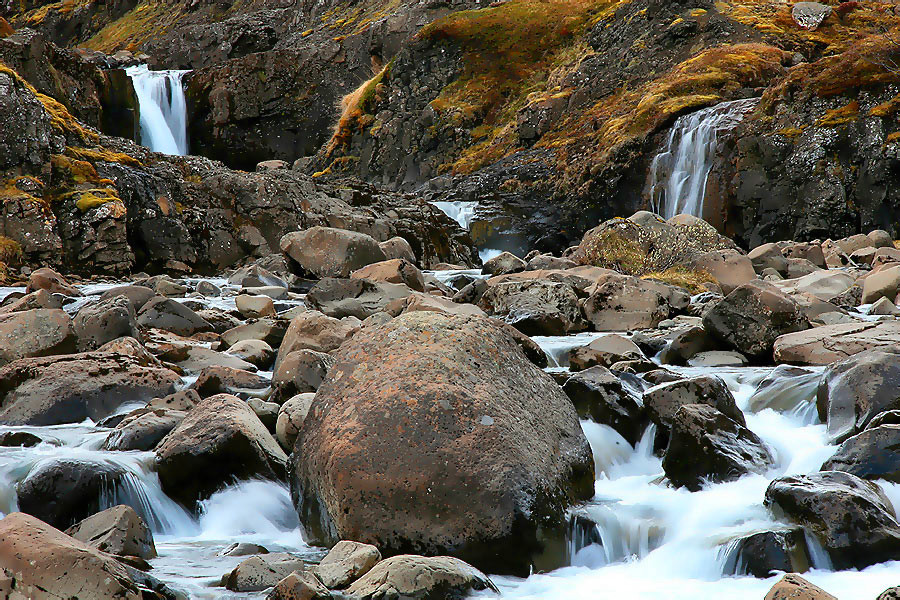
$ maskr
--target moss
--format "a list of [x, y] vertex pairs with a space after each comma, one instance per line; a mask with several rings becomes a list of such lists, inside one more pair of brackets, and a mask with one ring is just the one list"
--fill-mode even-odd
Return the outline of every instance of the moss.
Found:
[[120, 18], [106, 25], [83, 45], [88, 48], [105, 52], [110, 54], [122, 49], [130, 48], [134, 51], [139, 50], [143, 44], [149, 40], [166, 32], [184, 16], [186, 10], [184, 5], [180, 3], [173, 4], [154, 0], [144, 0], [132, 10]]
[[692, 293], [700, 293], [709, 290], [704, 284], [709, 283], [717, 283], [716, 279], [707, 271], [702, 269], [692, 269], [682, 266], [674, 266], [664, 271], [648, 273], [642, 276], [643, 279], [650, 279], [683, 288]]
[[73, 193], [78, 196], [74, 205], [83, 213], [108, 203], [113, 202], [120, 201], [116, 191], [112, 189], [104, 188], [78, 192]]
[[68, 185], [75, 185], [87, 183], [95, 184], [99, 183], [100, 178], [94, 166], [89, 162], [75, 159], [62, 155], [53, 155], [51, 158], [51, 164], [54, 171], [55, 179], [60, 180], [65, 180]]
[[2, 263], [4, 272], [7, 265], [15, 265], [19, 264], [22, 258], [23, 252], [21, 245], [17, 242], [5, 236], [0, 235], [0, 263]]
[[816, 126], [827, 127], [836, 127], [856, 120], [859, 113], [859, 104], [855, 99], [846, 105], [838, 108], [827, 111], [825, 115], [816, 122]]
[[873, 107], [869, 111], [869, 115], [878, 117], [887, 118], [892, 117], [897, 114], [898, 110], [900, 110], [900, 94], [898, 94], [889, 100]]
[[896, 132], [893, 132], [888, 135], [886, 139], [886, 143], [892, 143], [897, 142], [900, 138], [900, 131]]
[[582, 263], [615, 270], [627, 274], [637, 274], [646, 270], [648, 259], [647, 254], [640, 244], [613, 231], [605, 231], [597, 235], [590, 237], [582, 247]]
[[106, 162], [116, 163], [137, 167], [143, 166], [141, 162], [127, 154], [112, 151], [103, 147], [93, 148], [70, 147], [65, 148], [67, 155], [80, 160]]
[[348, 144], [354, 132], [362, 131], [366, 125], [371, 124], [373, 120], [363, 118], [372, 110], [379, 98], [379, 92], [383, 91], [383, 82], [389, 79], [393, 64], [393, 60], [372, 78], [364, 82], [353, 92], [344, 97], [341, 102], [342, 112], [334, 131], [332, 137], [327, 146], [327, 154], [329, 155], [337, 148]]
[[776, 131], [775, 133], [789, 138], [795, 138], [800, 136], [803, 132], [805, 126], [800, 127], [796, 127], [784, 128]]
[[99, 143], [99, 135], [94, 131], [87, 128], [78, 121], [68, 110], [65, 106], [53, 98], [44, 94], [35, 92], [35, 94], [44, 106], [50, 117], [51, 121], [51, 126], [64, 135], [71, 135], [85, 143]]

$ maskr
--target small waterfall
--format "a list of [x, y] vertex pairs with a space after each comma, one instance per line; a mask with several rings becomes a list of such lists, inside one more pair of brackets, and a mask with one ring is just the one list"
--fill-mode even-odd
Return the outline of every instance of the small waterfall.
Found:
[[703, 204], [708, 176], [712, 167], [718, 143], [717, 134], [733, 129], [759, 102], [758, 97], [721, 103], [678, 118], [670, 131], [665, 149], [654, 157], [650, 169], [650, 185], [651, 205], [654, 211], [668, 218], [683, 213], [703, 217]]
[[186, 103], [182, 80], [187, 71], [170, 70], [166, 71], [152, 71], [145, 65], [126, 68], [127, 73], [132, 80], [139, 104], [140, 118], [140, 143], [154, 151], [171, 155], [184, 155], [188, 154]]
[[479, 202], [469, 201], [439, 201], [431, 203], [437, 208], [456, 221], [464, 230], [469, 230], [475, 217], [475, 211]]

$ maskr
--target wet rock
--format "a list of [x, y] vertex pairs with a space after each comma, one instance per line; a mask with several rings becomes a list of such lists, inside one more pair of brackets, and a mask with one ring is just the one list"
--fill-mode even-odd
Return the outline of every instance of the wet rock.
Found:
[[333, 596], [315, 575], [308, 571], [294, 571], [279, 582], [267, 596], [265, 600], [330, 600]]
[[162, 409], [186, 412], [201, 402], [201, 398], [195, 390], [185, 389], [161, 398], [154, 398], [148, 403], [146, 408], [150, 410]]
[[737, 406], [734, 397], [721, 379], [715, 376], [700, 376], [692, 378], [677, 380], [659, 384], [643, 392], [643, 402], [646, 413], [652, 421], [660, 427], [657, 439], [657, 447], [666, 445], [666, 434], [680, 408], [692, 404], [703, 404], [711, 406], [740, 425], [746, 426], [744, 415]]
[[879, 595], [875, 600], [896, 600], [900, 599], [900, 586], [896, 586], [898, 587], [893, 587], [886, 590]]
[[782, 477], [771, 482], [766, 492], [765, 501], [766, 506], [815, 534], [824, 545], [836, 569], [861, 568], [900, 557], [900, 528], [891, 503], [878, 486], [850, 474], [836, 471], [827, 471], [808, 475]]
[[351, 273], [351, 279], [364, 279], [375, 282], [402, 284], [416, 291], [424, 292], [424, 279], [421, 271], [409, 261], [402, 259], [392, 259], [368, 265]]
[[671, 308], [667, 299], [661, 292], [659, 286], [635, 277], [615, 277], [599, 285], [591, 291], [590, 295], [584, 302], [583, 309], [586, 317], [594, 326], [597, 331], [625, 331], [655, 327], [670, 315]]
[[0, 305], [0, 314], [25, 311], [35, 309], [62, 309], [65, 303], [66, 297], [59, 294], [52, 294], [42, 289], [23, 296], [16, 292], [9, 294]]
[[846, 323], [816, 327], [805, 331], [779, 336], [774, 345], [774, 355], [776, 362], [804, 365], [828, 365], [867, 350], [895, 348], [900, 342], [900, 322], [893, 320], [875, 323]]
[[579, 299], [572, 287], [567, 284], [541, 280], [527, 280], [523, 281], [507, 281], [488, 286], [478, 301], [478, 306], [490, 315], [500, 318], [527, 335], [564, 335], [585, 330], [587, 325], [579, 305]]
[[190, 336], [200, 332], [212, 331], [212, 325], [183, 304], [168, 298], [159, 297], [150, 300], [141, 308], [138, 314], [138, 324], [144, 327], [160, 329], [184, 336]]
[[275, 351], [269, 344], [262, 340], [250, 339], [246, 339], [238, 342], [228, 348], [227, 353], [264, 370], [271, 366], [275, 358]]
[[301, 274], [308, 274], [318, 278], [333, 277], [344, 278], [349, 277], [352, 272], [367, 265], [386, 260], [385, 255], [374, 238], [363, 233], [328, 227], [317, 226], [306, 230], [287, 234], [281, 240], [281, 251], [298, 267]]
[[320, 352], [329, 353], [336, 349], [358, 330], [358, 326], [350, 320], [341, 320], [329, 317], [317, 311], [309, 311], [294, 318], [289, 326], [279, 349], [276, 369], [280, 365], [280, 361], [290, 353], [297, 350], [308, 349]]
[[263, 546], [253, 543], [248, 543], [234, 543], [218, 553], [219, 556], [243, 556], [261, 554], [267, 554], [268, 550]]
[[207, 398], [220, 394], [231, 394], [241, 397], [247, 397], [266, 389], [270, 386], [270, 381], [264, 377], [248, 371], [225, 366], [209, 366], [202, 370], [190, 388], [194, 390], [203, 398]]
[[198, 282], [195, 291], [205, 297], [218, 297], [222, 295], [222, 290], [216, 285], [208, 281], [205, 280]]
[[729, 367], [743, 367], [748, 365], [748, 360], [742, 354], [732, 351], [708, 351], [695, 354], [691, 359], [687, 361], [688, 366], [702, 368]]
[[0, 447], [32, 447], [40, 444], [43, 440], [38, 436], [28, 432], [22, 431], [6, 431], [1, 433], [0, 434]]
[[671, 422], [669, 440], [662, 466], [670, 481], [677, 486], [683, 486], [693, 491], [699, 491], [706, 482], [731, 481], [749, 473], [764, 473], [775, 461], [760, 439], [751, 431], [708, 404], [689, 404], [679, 408]]
[[304, 349], [289, 353], [280, 364], [273, 377], [272, 384], [275, 401], [287, 399], [302, 393], [315, 392], [325, 378], [329, 369], [333, 366], [334, 360], [329, 354]]
[[569, 353], [569, 366], [572, 371], [579, 371], [595, 366], [609, 367], [613, 364], [620, 361], [641, 360], [645, 358], [639, 347], [630, 340], [619, 335], [613, 334], [600, 337], [588, 344], [574, 349]]
[[394, 237], [386, 241], [378, 243], [387, 260], [399, 259], [403, 259], [414, 265], [417, 264], [416, 256], [409, 242], [401, 237]]
[[275, 430], [277, 439], [286, 452], [293, 451], [295, 441], [315, 397], [315, 393], [304, 393], [290, 398], [280, 407], [277, 418]]
[[240, 325], [221, 334], [221, 340], [227, 347], [231, 347], [241, 341], [248, 340], [262, 340], [273, 348], [277, 348], [282, 342], [285, 336], [289, 324], [286, 320], [270, 319], [260, 319], [253, 322]]
[[243, 288], [263, 287], [274, 286], [282, 288], [287, 288], [288, 284], [280, 277], [274, 273], [258, 265], [250, 265], [236, 270], [228, 279], [228, 283]]
[[19, 512], [8, 515], [0, 521], [0, 574], [13, 581], [9, 584], [17, 593], [10, 598], [25, 598], [37, 600], [52, 600], [58, 598], [77, 598], [81, 600], [105, 600], [111, 598], [126, 600], [140, 600], [144, 597], [139, 587], [130, 575], [128, 569], [111, 556], [97, 550], [28, 515]]
[[458, 559], [445, 556], [429, 557], [410, 555], [398, 555], [380, 562], [364, 576], [347, 589], [348, 596], [362, 600], [399, 600], [403, 599], [418, 600], [461, 600], [474, 591], [487, 590], [498, 591], [488, 577], [472, 566]]
[[793, 573], [789, 573], [783, 576], [781, 580], [774, 584], [766, 595], [764, 600], [839, 600], [835, 597], [824, 590]]
[[[409, 295], [403, 302], [400, 313], [419, 311], [428, 311], [465, 316], [477, 316], [486, 317], [487, 315], [482, 309], [477, 306], [466, 303], [459, 303], [453, 300], [429, 294], [414, 293]], [[386, 308], [393, 308], [393, 305]]]
[[318, 282], [307, 294], [306, 301], [311, 307], [333, 318], [355, 317], [361, 320], [378, 312], [384, 311], [391, 302], [408, 297], [413, 291], [404, 284], [374, 282], [362, 279], [348, 279], [326, 278]]
[[794, 529], [756, 533], [739, 539], [729, 545], [729, 551], [723, 569], [723, 575], [748, 575], [759, 578], [768, 578], [775, 571], [803, 573], [811, 567], [808, 549], [803, 529]]
[[103, 499], [120, 486], [125, 473], [124, 468], [108, 461], [73, 458], [57, 458], [39, 462], [16, 487], [19, 509], [59, 529], [64, 529], [104, 509]]
[[382, 558], [378, 549], [374, 546], [346, 540], [342, 540], [335, 545], [317, 566], [313, 567], [313, 572], [326, 587], [332, 589], [341, 589], [345, 588], [370, 571]]
[[134, 311], [137, 312], [151, 299], [156, 295], [155, 291], [149, 287], [141, 285], [125, 285], [112, 288], [106, 291], [100, 296], [99, 301], [106, 301], [121, 296], [126, 298], [132, 305]]
[[254, 372], [258, 371], [256, 366], [232, 354], [219, 352], [210, 349], [202, 346], [188, 346], [176, 362], [181, 369], [188, 373], [198, 373], [210, 367], [223, 367]]
[[896, 392], [900, 383], [900, 353], [893, 351], [874, 350], [865, 352], [831, 365], [825, 372], [820, 382], [817, 393], [817, 408], [820, 420], [826, 423], [829, 440], [839, 442], [863, 430], [874, 417], [887, 410], [900, 409], [900, 400]]
[[863, 285], [862, 302], [865, 304], [872, 303], [883, 297], [893, 302], [900, 291], [900, 266], [892, 266], [870, 274], [864, 280]]
[[610, 426], [631, 444], [635, 445], [639, 440], [645, 424], [645, 417], [643, 406], [630, 389], [625, 386], [622, 381], [606, 368], [601, 366], [594, 366], [574, 374], [566, 380], [563, 389], [572, 401], [581, 418], [589, 418], [595, 422]]
[[106, 343], [121, 337], [131, 337], [139, 340], [141, 336], [137, 326], [134, 308], [128, 298], [123, 296], [116, 296], [111, 298], [86, 305], [78, 311], [73, 322], [75, 332], [78, 337], [79, 348], [83, 350], [91, 350], [96, 349]]
[[485, 262], [482, 268], [482, 273], [493, 276], [524, 271], [527, 265], [526, 262], [509, 252], [503, 252]]
[[[530, 564], [555, 564], [561, 556], [538, 560], [545, 549], [536, 534], [538, 522], [545, 538], [564, 525], [563, 510], [572, 503], [593, 494], [593, 461], [572, 403], [548, 375], [531, 364], [505, 329], [490, 320], [420, 311], [404, 314], [381, 326], [366, 328], [366, 335], [355, 336], [335, 353], [336, 363], [318, 391], [295, 444], [304, 451], [292, 453], [292, 491], [300, 516], [311, 538], [333, 543], [347, 538], [373, 544], [386, 553], [415, 547], [430, 553], [451, 552], [503, 572], [527, 572]], [[398, 434], [397, 414], [404, 414]], [[391, 463], [389, 472], [379, 466]]]
[[78, 523], [67, 530], [66, 534], [101, 551], [118, 556], [133, 556], [145, 559], [151, 559], [157, 556], [153, 538], [149, 528], [133, 508], [126, 505], [118, 505], [99, 512]]
[[843, 471], [865, 479], [883, 479], [900, 483], [900, 425], [886, 424], [875, 427], [870, 427], [844, 441], [832, 457], [822, 465], [822, 471]]
[[659, 357], [662, 364], [684, 365], [689, 360], [697, 354], [718, 349], [719, 345], [718, 341], [713, 338], [701, 327], [694, 326], [678, 333], [664, 347]]
[[188, 506], [207, 497], [228, 482], [255, 477], [270, 479], [280, 479], [284, 477], [286, 456], [250, 407], [236, 397], [223, 394], [206, 399], [189, 412], [185, 419], [168, 435], [156, 449], [156, 465], [164, 491], [171, 497]]
[[883, 297], [872, 304], [869, 314], [874, 315], [893, 315], [900, 314], [900, 312], [893, 302], [886, 297]]
[[173, 410], [162, 408], [150, 409], [146, 408], [135, 411], [123, 419], [110, 434], [103, 444], [103, 449], [124, 451], [131, 450], [149, 451], [154, 449], [160, 441], [184, 419], [187, 411]]
[[0, 315], [0, 364], [5, 364], [18, 359], [72, 353], [76, 348], [76, 336], [72, 321], [62, 309], [35, 309]]
[[224, 586], [231, 591], [242, 592], [250, 592], [261, 591], [274, 586], [294, 571], [304, 571], [306, 567], [303, 560], [284, 552], [270, 553], [259, 556], [254, 556], [243, 561], [233, 570], [223, 577]]
[[740, 286], [712, 307], [703, 318], [703, 327], [712, 334], [752, 359], [762, 360], [768, 357], [778, 336], [809, 328], [809, 322], [799, 309], [798, 305], [788, 296], [767, 282], [755, 281]]
[[123, 403], [142, 401], [172, 393], [181, 377], [167, 369], [143, 366], [142, 360], [128, 355], [102, 352], [95, 352], [63, 356], [20, 359], [0, 369], [0, 421], [10, 424], [48, 425], [80, 422], [87, 418], [97, 421], [113, 412]]
[[158, 294], [165, 297], [182, 297], [187, 295], [190, 291], [190, 287], [165, 278], [167, 279], [161, 279], [155, 282], [154, 288], [157, 293]]
[[42, 267], [32, 272], [29, 278], [26, 293], [30, 293], [40, 289], [46, 290], [52, 294], [58, 293], [65, 296], [76, 297], [83, 295], [78, 289], [68, 283], [62, 275], [52, 269], [46, 267]]
[[237, 309], [244, 317], [249, 319], [254, 318], [273, 317], [276, 313], [274, 304], [271, 298], [264, 296], [241, 294], [235, 298], [235, 304]]

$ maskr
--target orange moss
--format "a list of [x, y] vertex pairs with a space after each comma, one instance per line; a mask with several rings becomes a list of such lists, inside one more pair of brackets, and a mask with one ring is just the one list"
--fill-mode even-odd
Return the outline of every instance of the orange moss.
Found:
[[859, 114], [859, 104], [855, 99], [846, 105], [838, 108], [827, 111], [825, 115], [816, 122], [816, 126], [829, 127], [836, 127], [856, 120]]

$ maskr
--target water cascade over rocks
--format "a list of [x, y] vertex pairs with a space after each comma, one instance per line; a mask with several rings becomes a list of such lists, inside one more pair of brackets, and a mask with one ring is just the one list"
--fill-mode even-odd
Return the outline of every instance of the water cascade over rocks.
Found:
[[750, 98], [721, 103], [678, 118], [671, 128], [664, 149], [653, 158], [649, 172], [651, 204], [654, 210], [666, 218], [681, 214], [688, 214], [703, 218], [704, 200], [708, 176], [712, 168], [718, 142], [718, 135], [736, 127], [746, 114], [758, 104], [758, 98]]
[[476, 210], [478, 206], [478, 202], [470, 201], [438, 201], [433, 203], [434, 206], [456, 221], [463, 229], [469, 230], [476, 215]]
[[172, 155], [186, 155], [188, 151], [187, 124], [187, 109], [182, 78], [189, 71], [175, 70], [151, 71], [145, 64], [128, 68], [127, 73], [132, 80], [139, 104], [140, 120], [140, 143], [156, 152]]

